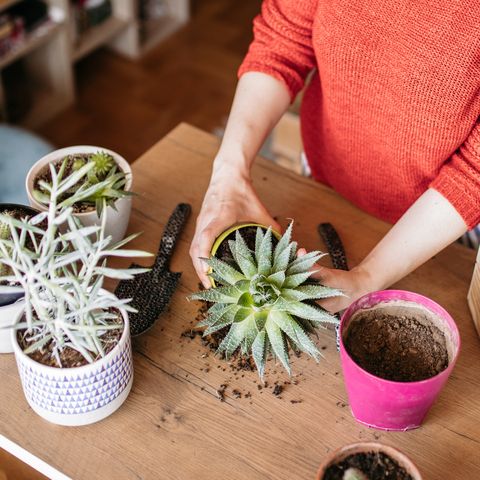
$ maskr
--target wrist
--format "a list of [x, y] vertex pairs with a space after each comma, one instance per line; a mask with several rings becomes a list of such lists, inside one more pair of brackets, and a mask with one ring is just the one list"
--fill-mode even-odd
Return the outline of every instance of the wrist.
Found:
[[378, 271], [371, 269], [368, 264], [362, 263], [355, 267], [351, 271], [355, 274], [356, 280], [358, 297], [362, 296], [368, 293], [386, 288], [386, 286]]
[[229, 182], [241, 180], [250, 182], [250, 166], [248, 161], [243, 156], [238, 154], [226, 155], [219, 152], [216, 157], [213, 163], [212, 174], [212, 179], [211, 183], [213, 183], [217, 180], [228, 180]]

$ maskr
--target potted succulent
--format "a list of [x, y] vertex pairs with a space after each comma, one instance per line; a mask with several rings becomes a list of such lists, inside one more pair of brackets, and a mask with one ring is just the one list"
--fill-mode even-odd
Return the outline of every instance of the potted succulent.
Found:
[[[132, 237], [113, 245], [110, 237], [105, 235], [106, 214], [103, 210], [100, 226], [85, 226], [73, 215], [71, 206], [60, 206], [63, 192], [82, 178], [82, 171], [62, 180], [51, 165], [52, 186], [49, 191], [50, 201], [48, 210], [26, 220], [18, 220], [0, 214], [0, 220], [10, 225], [11, 239], [0, 239], [0, 260], [11, 272], [0, 279], [7, 282], [15, 282], [18, 287], [0, 287], [0, 292], [21, 291], [25, 293], [24, 307], [17, 317], [11, 332], [11, 339], [25, 396], [33, 410], [48, 421], [63, 425], [82, 425], [98, 421], [111, 414], [124, 402], [131, 388], [133, 377], [128, 311], [132, 311], [128, 304], [129, 300], [120, 300], [113, 294], [102, 289], [104, 277], [126, 279], [147, 269], [113, 269], [106, 266], [107, 258], [118, 256], [146, 256], [145, 252], [120, 249]], [[67, 227], [61, 232], [59, 226], [66, 223]], [[76, 194], [72, 194], [72, 202], [76, 200]]]
[[[27, 174], [26, 187], [29, 200], [31, 206], [41, 211], [47, 211], [50, 200], [48, 190], [51, 185], [51, 170], [48, 165], [53, 165], [60, 179], [66, 178], [79, 171], [84, 173], [75, 185], [71, 185], [60, 197], [60, 205], [65, 206], [71, 206], [75, 215], [80, 219], [83, 225], [99, 225], [104, 202], [107, 206], [107, 215], [106, 234], [111, 236], [114, 242], [118, 242], [124, 237], [130, 216], [131, 202], [132, 171], [127, 161], [122, 157], [113, 151], [92, 146], [75, 146], [57, 150], [48, 154], [35, 163]], [[76, 202], [72, 204], [71, 200], [72, 194], [76, 194]]]
[[343, 314], [340, 327], [340, 353], [346, 387], [352, 412], [356, 420], [371, 427], [389, 430], [406, 430], [419, 427], [428, 411], [446, 382], [455, 365], [460, 346], [460, 336], [456, 325], [451, 317], [440, 305], [425, 297], [415, 293], [396, 290], [369, 293], [353, 303]]
[[317, 480], [383, 480], [387, 478], [391, 480], [421, 480], [422, 478], [417, 468], [408, 457], [398, 450], [393, 447], [374, 442], [362, 442], [360, 443], [350, 444], [330, 453], [321, 465], [317, 474]]
[[218, 286], [192, 294], [189, 299], [211, 302], [207, 317], [199, 323], [198, 327], [205, 328], [204, 336], [219, 332], [224, 336], [217, 350], [228, 358], [238, 350], [242, 356], [252, 356], [260, 377], [263, 378], [267, 357], [271, 352], [290, 374], [289, 350], [302, 351], [319, 361], [320, 353], [310, 336], [317, 328], [327, 323], [335, 324], [337, 319], [315, 304], [315, 300], [340, 295], [340, 291], [321, 285], [311, 280], [312, 267], [322, 256], [322, 252], [314, 251], [297, 258], [297, 243], [291, 241], [292, 222], [282, 237], [274, 244], [274, 237], [271, 228], [254, 227], [254, 235], [243, 236], [237, 228], [232, 239], [231, 233], [223, 236], [223, 240], [214, 247], [214, 254], [204, 261], [212, 268], [209, 274]]
[[[11, 326], [17, 316], [19, 311], [23, 308], [23, 291], [17, 291], [0, 294], [0, 353], [10, 353], [14, 351], [11, 343], [9, 331], [1, 328]], [[7, 217], [18, 219], [22, 219], [36, 215], [38, 212], [27, 206], [15, 204], [5, 204], [0, 204], [0, 213]], [[9, 223], [0, 221], [0, 240], [10, 240], [11, 238]], [[4, 265], [0, 263], [0, 277], [8, 276], [10, 270]]]

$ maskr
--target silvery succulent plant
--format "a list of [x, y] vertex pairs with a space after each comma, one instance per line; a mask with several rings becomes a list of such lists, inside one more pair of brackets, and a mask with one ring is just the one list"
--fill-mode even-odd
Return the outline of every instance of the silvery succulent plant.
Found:
[[205, 328], [204, 335], [208, 335], [223, 329], [229, 329], [218, 349], [228, 358], [239, 348], [242, 355], [251, 355], [257, 367], [259, 375], [263, 378], [267, 358], [270, 352], [278, 358], [286, 370], [290, 373], [289, 347], [296, 351], [302, 351], [319, 361], [320, 353], [309, 334], [326, 323], [338, 324], [337, 318], [315, 304], [315, 300], [342, 295], [340, 291], [311, 281], [312, 268], [323, 255], [318, 250], [297, 258], [297, 243], [291, 241], [292, 223], [274, 248], [270, 227], [265, 233], [261, 228], [257, 228], [254, 252], [249, 249], [238, 229], [235, 240], [229, 240], [229, 247], [236, 265], [231, 265], [213, 256], [204, 260], [211, 268], [210, 275], [218, 285], [214, 288], [192, 294], [189, 298], [193, 300], [202, 300], [213, 303], [206, 318], [197, 325]]
[[[15, 328], [24, 330], [29, 346], [25, 353], [40, 350], [48, 344], [57, 366], [63, 366], [59, 355], [67, 347], [78, 351], [89, 363], [105, 354], [102, 337], [108, 330], [123, 328], [115, 310], [122, 309], [133, 311], [126, 300], [119, 299], [112, 293], [101, 290], [105, 278], [127, 279], [147, 269], [114, 269], [107, 266], [107, 259], [111, 257], [133, 257], [148, 256], [146, 252], [121, 249], [134, 235], [112, 246], [111, 237], [105, 237], [106, 208], [103, 212], [100, 226], [83, 226], [72, 213], [72, 206], [86, 191], [82, 188], [65, 200], [60, 201], [64, 193], [83, 178], [92, 167], [88, 163], [66, 179], [50, 165], [52, 185], [43, 185], [49, 197], [49, 210], [29, 219], [19, 220], [6, 215], [0, 215], [0, 220], [9, 226], [10, 233], [9, 238], [0, 238], [0, 263], [8, 268], [9, 274], [0, 277], [0, 282], [15, 283], [17, 287], [0, 286], [0, 291], [22, 290], [25, 294], [25, 309], [24, 320], [17, 324]], [[88, 188], [93, 196], [98, 188], [103, 188], [101, 183]], [[46, 222], [47, 227], [39, 227]]]

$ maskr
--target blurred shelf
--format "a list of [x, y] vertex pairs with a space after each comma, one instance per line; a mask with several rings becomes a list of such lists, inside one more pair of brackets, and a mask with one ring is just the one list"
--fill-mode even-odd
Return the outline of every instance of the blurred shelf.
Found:
[[81, 35], [80, 42], [75, 47], [73, 51], [72, 58], [74, 62], [79, 60], [100, 46], [104, 44], [128, 26], [129, 22], [126, 20], [116, 18], [112, 16], [98, 25], [91, 27]]
[[140, 22], [140, 55], [147, 52], [152, 48], [158, 44], [165, 38], [171, 35], [182, 26], [186, 23], [183, 20], [173, 16], [163, 16], [165, 17]]
[[0, 12], [1, 12], [13, 5], [17, 3], [22, 0], [0, 0]]
[[45, 89], [40, 89], [35, 92], [33, 104], [27, 115], [18, 122], [18, 124], [26, 128], [35, 129], [52, 118], [66, 107], [69, 103], [63, 94], [56, 91], [43, 88]]
[[59, 30], [60, 26], [61, 25], [52, 21], [48, 21], [26, 35], [24, 39], [20, 41], [10, 50], [6, 53], [0, 56], [0, 70], [36, 49], [38, 47], [42, 45]]

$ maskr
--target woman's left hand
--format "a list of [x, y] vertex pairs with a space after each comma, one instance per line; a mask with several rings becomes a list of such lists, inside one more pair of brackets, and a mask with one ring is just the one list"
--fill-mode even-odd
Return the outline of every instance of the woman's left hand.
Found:
[[[344, 296], [335, 297], [316, 302], [331, 313], [336, 313], [346, 308], [357, 299], [369, 292], [376, 290], [369, 273], [360, 266], [354, 268], [348, 271], [333, 269], [316, 264], [313, 269], [318, 271], [311, 276], [323, 285], [341, 290], [344, 294]], [[307, 253], [305, 249], [301, 248], [298, 252], [298, 257]]]

